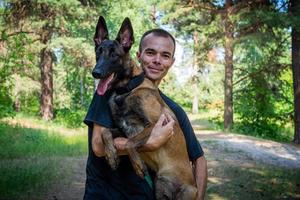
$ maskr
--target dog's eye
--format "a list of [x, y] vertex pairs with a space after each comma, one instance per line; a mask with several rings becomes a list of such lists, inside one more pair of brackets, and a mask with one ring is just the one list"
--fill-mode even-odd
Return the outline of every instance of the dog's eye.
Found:
[[117, 57], [118, 55], [118, 53], [112, 48], [111, 48], [109, 53], [111, 57]]

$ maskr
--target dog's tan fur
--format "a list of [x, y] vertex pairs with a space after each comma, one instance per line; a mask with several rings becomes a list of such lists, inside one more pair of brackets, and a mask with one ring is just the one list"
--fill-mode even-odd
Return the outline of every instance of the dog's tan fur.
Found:
[[[161, 181], [156, 184], [156, 189], [157, 199], [164, 199], [162, 195], [168, 190], [173, 195], [177, 193], [177, 197], [174, 199], [195, 199], [197, 191], [191, 165], [189, 159], [185, 139], [182, 131], [177, 121], [175, 119], [174, 132], [172, 137], [167, 141], [165, 145], [154, 151], [144, 152], [139, 153], [145, 163], [152, 169], [157, 172], [157, 177], [165, 177], [172, 185], [163, 185], [163, 188], [160, 187]], [[150, 134], [155, 124], [163, 112], [169, 112], [174, 119], [176, 118], [172, 111], [169, 108], [162, 99], [158, 91], [158, 89], [151, 80], [145, 78], [143, 82], [130, 93], [124, 100], [124, 105], [127, 107], [137, 106], [142, 108], [142, 111], [146, 116], [150, 123], [143, 131], [129, 139], [127, 146], [131, 157], [137, 157], [133, 154], [131, 149], [143, 145]], [[142, 73], [142, 69], [131, 63], [133, 70], [133, 76], [138, 75]], [[132, 160], [134, 166], [137, 171], [142, 168], [139, 161], [136, 158]], [[118, 107], [110, 103], [113, 116], [118, 112]], [[132, 104], [136, 99], [140, 99], [139, 104], [141, 105]]]

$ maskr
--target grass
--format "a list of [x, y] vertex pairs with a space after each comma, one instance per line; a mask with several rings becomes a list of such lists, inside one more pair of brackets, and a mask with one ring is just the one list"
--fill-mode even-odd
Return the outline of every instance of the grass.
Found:
[[207, 199], [215, 200], [220, 199], [237, 200], [241, 199], [245, 200], [260, 199], [300, 199], [300, 183], [299, 181], [300, 177], [300, 173], [299, 169], [295, 170], [283, 169], [260, 165], [255, 165], [255, 168], [237, 166], [235, 165], [230, 165], [222, 164], [221, 166], [217, 166], [211, 169], [209, 177], [207, 193]]
[[[18, 116], [13, 123], [11, 119], [9, 125], [7, 120], [0, 122], [0, 175], [0, 199], [14, 199], [25, 198], [33, 193], [34, 194], [40, 195], [53, 181], [61, 179], [67, 176], [68, 172], [63, 170], [62, 167], [66, 169], [68, 168], [67, 163], [62, 163], [65, 157], [87, 155], [87, 135], [79, 130], [61, 128], [54, 124], [43, 122], [37, 119], [23, 118], [22, 116]], [[25, 128], [24, 126], [30, 127], [31, 126], [36, 128]], [[21, 123], [16, 123], [16, 121]]]
[[[292, 123], [287, 123], [284, 125], [280, 125], [279, 123], [266, 125], [262, 127], [249, 124], [243, 124], [239, 121], [235, 119], [233, 128], [230, 132], [234, 133], [253, 136], [259, 138], [267, 139], [280, 142], [291, 142], [293, 139], [293, 127]], [[190, 114], [188, 115], [195, 130], [213, 130], [224, 131], [223, 126], [222, 118], [223, 114], [221, 111], [215, 110], [200, 110], [199, 114]]]
[[242, 151], [230, 149], [225, 146], [220, 146], [218, 142], [212, 139], [203, 141], [202, 144], [205, 149], [205, 155], [208, 162], [208, 183], [206, 195], [206, 200], [241, 200], [239, 199], [249, 200], [289, 199], [291, 200], [296, 199], [300, 199], [300, 168], [294, 169], [283, 168], [276, 166], [272, 166], [262, 163], [257, 160], [255, 160]]
[[202, 129], [209, 130], [221, 130], [220, 126], [219, 125], [212, 122], [211, 118], [216, 118], [214, 117], [222, 115], [219, 111], [215, 110], [199, 110], [201, 111], [197, 114], [193, 114], [189, 113], [188, 116], [195, 130], [204, 130]]

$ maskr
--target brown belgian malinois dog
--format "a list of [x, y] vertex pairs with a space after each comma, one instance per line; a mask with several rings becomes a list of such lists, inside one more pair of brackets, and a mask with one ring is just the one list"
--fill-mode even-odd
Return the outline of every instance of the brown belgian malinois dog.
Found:
[[[148, 79], [144, 75], [143, 70], [134, 63], [130, 57], [129, 51], [134, 41], [132, 25], [128, 17], [124, 20], [117, 36], [116, 40], [109, 40], [108, 35], [108, 30], [104, 18], [100, 15], [94, 36], [96, 57], [96, 65], [92, 72], [93, 77], [100, 80], [97, 89], [97, 94], [102, 95], [109, 89], [112, 93], [109, 104], [115, 124], [119, 131], [111, 129], [106, 129], [102, 133], [102, 138], [105, 148], [107, 160], [113, 169], [117, 167], [118, 163], [118, 158], [113, 142], [113, 138], [117, 136], [118, 132], [124, 133], [128, 139], [126, 147], [133, 166], [138, 175], [143, 177], [146, 171], [143, 161], [158, 175], [155, 181], [155, 192], [157, 200], [169, 199], [192, 200], [196, 198], [197, 191], [188, 155], [184, 136], [175, 116], [162, 99], [156, 86]], [[165, 109], [175, 118], [174, 133], [170, 139], [161, 147], [157, 150], [149, 152], [137, 152], [137, 148], [145, 144], [155, 124]]]

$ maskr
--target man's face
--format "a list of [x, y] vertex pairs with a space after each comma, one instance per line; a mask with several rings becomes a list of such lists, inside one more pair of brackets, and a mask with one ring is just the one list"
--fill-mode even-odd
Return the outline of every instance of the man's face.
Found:
[[174, 44], [171, 38], [168, 37], [156, 36], [151, 33], [150, 34], [146, 36], [143, 40], [143, 42], [141, 52], [138, 52], [137, 55], [142, 67], [144, 70], [147, 77], [153, 81], [157, 82], [159, 83], [162, 78], [166, 75], [170, 67], [171, 67], [175, 60], [173, 57], [174, 47], [175, 49]]

